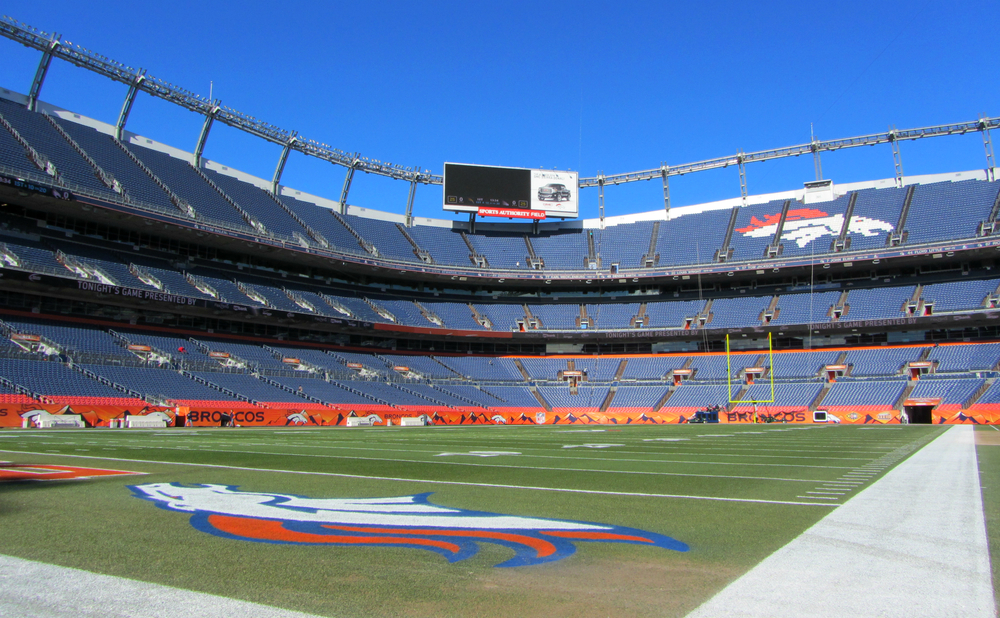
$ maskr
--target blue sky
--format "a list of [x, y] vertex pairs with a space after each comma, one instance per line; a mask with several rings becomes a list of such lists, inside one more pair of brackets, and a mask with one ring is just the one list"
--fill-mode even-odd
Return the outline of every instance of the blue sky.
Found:
[[[341, 149], [381, 160], [441, 172], [443, 161], [576, 170], [583, 176], [633, 171], [807, 142], [811, 122], [822, 139], [976, 119], [981, 114], [1000, 116], [1000, 83], [993, 77], [999, 40], [995, 1], [957, 3], [845, 0], [835, 3], [773, 2], [422, 2], [175, 2], [163, 3], [6, 0], [3, 11], [11, 17], [207, 97], [210, 89], [227, 106]], [[116, 120], [126, 88], [61, 61], [55, 61], [41, 99], [108, 122]], [[986, 159], [979, 134], [901, 144], [904, 172], [910, 175], [984, 168]], [[203, 119], [169, 104], [141, 94], [129, 120], [129, 130], [192, 151]], [[269, 180], [281, 149], [216, 123], [204, 153], [210, 158]], [[823, 174], [839, 183], [893, 176], [891, 148], [882, 146], [824, 155]], [[738, 172], [732, 168], [672, 179], [671, 195], [674, 206], [739, 196]], [[793, 189], [814, 178], [811, 157], [748, 165], [748, 186], [751, 194]], [[335, 199], [343, 183], [344, 169], [293, 153], [282, 184]], [[405, 210], [407, 185], [361, 173], [355, 176], [349, 203], [394, 212]], [[0, 38], [0, 86], [27, 93], [40, 53]], [[663, 207], [658, 181], [606, 189], [607, 215], [653, 210]], [[442, 211], [440, 187], [419, 186], [414, 214], [442, 218], [461, 218]], [[581, 217], [597, 216], [597, 190], [581, 194]]]

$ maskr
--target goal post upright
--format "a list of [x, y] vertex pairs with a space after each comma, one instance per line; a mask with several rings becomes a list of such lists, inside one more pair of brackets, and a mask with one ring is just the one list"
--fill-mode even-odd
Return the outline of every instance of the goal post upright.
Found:
[[773, 361], [773, 348], [772, 335], [769, 331], [768, 336], [768, 370], [770, 389], [770, 398], [767, 400], [734, 400], [732, 390], [731, 354], [729, 336], [727, 333], [726, 337], [727, 386], [729, 403], [740, 404], [752, 404], [773, 403], [775, 400], [775, 391]]

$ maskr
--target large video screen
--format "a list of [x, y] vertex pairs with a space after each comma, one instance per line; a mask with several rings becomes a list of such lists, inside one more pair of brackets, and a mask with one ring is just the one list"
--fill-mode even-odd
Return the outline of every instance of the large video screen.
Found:
[[549, 217], [574, 218], [578, 216], [578, 174], [574, 172], [551, 170], [540, 170], [444, 163], [444, 209], [457, 212], [469, 212], [484, 216], [541, 219]]

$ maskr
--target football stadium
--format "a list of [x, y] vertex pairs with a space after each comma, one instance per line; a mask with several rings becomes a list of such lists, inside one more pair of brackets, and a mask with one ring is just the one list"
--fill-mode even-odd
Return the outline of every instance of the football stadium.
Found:
[[[0, 50], [30, 54], [38, 69], [0, 85], [0, 557], [3, 575], [0, 616], [996, 616], [1000, 530], [1000, 172], [992, 151], [1000, 117], [982, 114], [954, 122], [857, 134], [612, 174], [472, 163], [403, 166], [329, 146], [322, 136], [286, 129], [172, 83], [47, 31], [4, 16]], [[71, 67], [124, 94], [118, 115], [95, 117], [45, 99], [54, 67]], [[957, 139], [977, 153], [982, 167], [904, 175], [904, 150], [919, 139], [928, 149]], [[208, 143], [237, 134], [280, 152], [266, 178], [206, 157]], [[134, 108], [154, 103], [198, 118], [198, 140], [148, 138], [130, 123]], [[867, 180], [840, 182], [823, 176], [824, 155], [847, 157], [860, 147], [877, 147], [895, 174], [873, 168]], [[753, 193], [747, 166], [799, 158], [814, 172], [777, 192]], [[726, 168], [737, 178], [723, 199], [671, 201], [672, 182]], [[285, 184], [286, 168], [306, 160], [338, 170], [338, 192], [320, 195]], [[405, 204], [355, 203], [353, 188], [369, 176], [402, 188]], [[615, 191], [642, 183], [656, 194], [625, 212], [604, 207]], [[436, 217], [413, 206], [428, 191], [441, 196]]]

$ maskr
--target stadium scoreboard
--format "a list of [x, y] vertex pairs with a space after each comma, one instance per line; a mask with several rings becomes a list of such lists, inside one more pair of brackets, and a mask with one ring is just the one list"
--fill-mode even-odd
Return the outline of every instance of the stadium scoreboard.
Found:
[[473, 213], [481, 216], [534, 219], [557, 218], [577, 218], [579, 211], [579, 180], [577, 172], [473, 165], [445, 162], [444, 167], [444, 209], [448, 211]]

